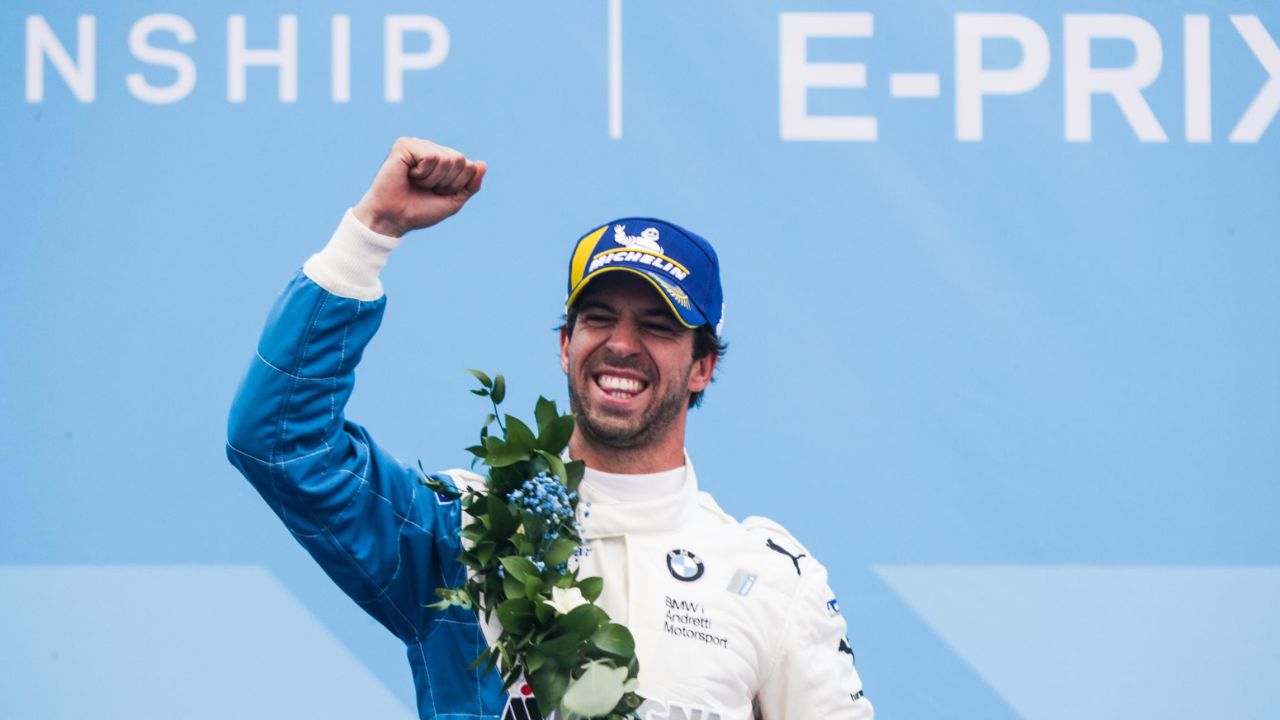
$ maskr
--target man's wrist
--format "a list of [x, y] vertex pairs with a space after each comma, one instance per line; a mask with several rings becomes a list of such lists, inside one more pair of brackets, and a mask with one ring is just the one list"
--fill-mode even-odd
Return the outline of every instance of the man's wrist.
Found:
[[305, 274], [322, 287], [335, 295], [366, 301], [372, 301], [382, 297], [383, 289], [378, 276], [389, 255], [400, 242], [400, 238], [375, 232], [356, 217], [355, 209], [351, 209], [344, 216], [342, 221], [327, 245], [307, 261], [303, 267]]
[[374, 212], [362, 202], [352, 209], [352, 213], [359, 222], [374, 233], [394, 238], [401, 238], [405, 233], [405, 229], [390, 220], [384, 215]]

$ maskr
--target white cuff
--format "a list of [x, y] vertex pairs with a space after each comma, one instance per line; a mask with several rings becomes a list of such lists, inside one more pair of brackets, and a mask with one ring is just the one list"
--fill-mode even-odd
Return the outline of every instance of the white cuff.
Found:
[[305, 262], [303, 272], [318, 285], [334, 295], [365, 301], [377, 300], [384, 294], [379, 274], [392, 250], [398, 246], [400, 239], [377, 233], [364, 226], [348, 208], [339, 226], [325, 247]]

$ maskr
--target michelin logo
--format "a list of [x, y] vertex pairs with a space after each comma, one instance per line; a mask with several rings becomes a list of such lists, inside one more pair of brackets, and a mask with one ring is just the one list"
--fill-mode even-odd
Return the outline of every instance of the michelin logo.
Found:
[[625, 225], [614, 225], [614, 239], [619, 245], [646, 250], [662, 255], [664, 251], [658, 242], [660, 235], [658, 230], [652, 227], [646, 228], [638, 236], [632, 235], [627, 235]]
[[657, 228], [649, 227], [643, 229], [639, 235], [627, 235], [625, 224], [614, 225], [614, 241], [622, 247], [604, 251], [594, 256], [587, 270], [588, 274], [614, 262], [627, 262], [647, 265], [664, 272], [679, 281], [686, 279], [689, 273], [686, 269], [665, 257], [663, 249], [659, 243], [660, 234]]

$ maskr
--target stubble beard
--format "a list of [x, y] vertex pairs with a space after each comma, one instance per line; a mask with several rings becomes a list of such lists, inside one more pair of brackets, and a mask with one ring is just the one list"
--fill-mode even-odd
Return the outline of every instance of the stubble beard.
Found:
[[[576, 428], [590, 444], [603, 448], [618, 450], [632, 450], [655, 444], [672, 425], [687, 406], [689, 395], [686, 389], [692, 367], [681, 382], [673, 385], [667, 393], [648, 406], [639, 416], [629, 421], [606, 414], [598, 410], [589, 410], [573, 381], [568, 382], [571, 407], [576, 417]], [[593, 379], [588, 374], [586, 382], [593, 383]], [[648, 391], [653, 392], [656, 388], [651, 385]]]

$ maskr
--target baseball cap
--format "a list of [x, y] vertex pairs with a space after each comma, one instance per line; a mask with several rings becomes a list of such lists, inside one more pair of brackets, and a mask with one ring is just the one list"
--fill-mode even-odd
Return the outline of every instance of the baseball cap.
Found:
[[629, 217], [614, 220], [585, 234], [577, 241], [570, 262], [566, 308], [571, 307], [586, 286], [597, 277], [610, 272], [630, 272], [647, 280], [667, 302], [673, 314], [683, 325], [693, 329], [708, 324], [719, 336], [723, 327], [724, 305], [719, 273], [718, 257], [709, 242], [695, 233], [667, 221], [652, 218]]

